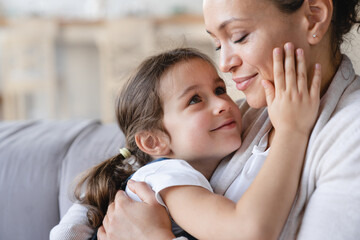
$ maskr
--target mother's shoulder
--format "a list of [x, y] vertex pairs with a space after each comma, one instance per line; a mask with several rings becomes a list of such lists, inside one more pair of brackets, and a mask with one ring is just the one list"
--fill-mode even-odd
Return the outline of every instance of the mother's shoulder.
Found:
[[[357, 102], [357, 104], [356, 104], [357, 106], [360, 100], [360, 77], [359, 75], [355, 75], [354, 79], [351, 82], [347, 87], [341, 97], [339, 102], [341, 103], [341, 101], [351, 101], [351, 103], [353, 103]], [[350, 102], [347, 103], [350, 104]]]

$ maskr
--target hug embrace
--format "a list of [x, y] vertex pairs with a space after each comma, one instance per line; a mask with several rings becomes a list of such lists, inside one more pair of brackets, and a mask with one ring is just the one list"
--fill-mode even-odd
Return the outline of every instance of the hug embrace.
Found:
[[360, 234], [360, 139], [360, 77], [356, 75], [348, 57], [340, 52], [340, 45], [352, 26], [359, 23], [358, 17], [359, 1], [317, 0], [203, 0], [203, 8], [206, 30], [214, 40], [216, 49], [219, 53], [219, 70], [230, 73], [237, 87], [247, 98], [234, 103], [226, 93], [226, 87], [209, 57], [193, 49], [176, 49], [150, 57], [141, 64], [119, 96], [117, 103], [118, 123], [126, 137], [127, 145], [119, 154], [86, 172], [79, 183], [76, 194], [78, 200], [51, 233], [50, 239], [65, 239], [72, 234], [80, 239], [95, 237], [101, 239], [182, 239], [357, 239]]

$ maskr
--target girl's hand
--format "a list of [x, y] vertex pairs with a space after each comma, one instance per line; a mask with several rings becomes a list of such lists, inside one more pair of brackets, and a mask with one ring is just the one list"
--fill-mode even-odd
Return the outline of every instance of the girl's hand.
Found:
[[284, 47], [285, 55], [285, 61], [283, 61], [283, 54], [281, 48], [275, 48], [273, 52], [274, 82], [275, 86], [268, 80], [263, 80], [263, 85], [265, 89], [269, 116], [276, 131], [295, 131], [309, 135], [317, 117], [320, 101], [321, 69], [320, 64], [316, 64], [314, 74], [310, 88], [308, 88], [307, 71], [305, 61], [304, 53], [302, 49], [297, 49], [294, 52], [294, 47], [292, 43], [286, 43]]

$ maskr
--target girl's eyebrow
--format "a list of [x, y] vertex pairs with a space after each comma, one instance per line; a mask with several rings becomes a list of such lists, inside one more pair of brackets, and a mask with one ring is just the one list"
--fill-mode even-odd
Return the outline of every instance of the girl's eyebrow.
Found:
[[187, 87], [178, 98], [179, 99], [181, 99], [183, 97], [189, 92], [193, 90], [198, 88], [198, 85], [192, 85], [188, 87]]
[[[179, 99], [181, 99], [183, 97], [189, 92], [195, 89], [198, 89], [199, 87], [199, 85], [191, 85], [185, 89], [178, 98]], [[214, 78], [214, 83], [219, 83], [217, 82], [224, 83], [225, 83], [223, 79], [219, 77], [218, 76], [215, 80]]]

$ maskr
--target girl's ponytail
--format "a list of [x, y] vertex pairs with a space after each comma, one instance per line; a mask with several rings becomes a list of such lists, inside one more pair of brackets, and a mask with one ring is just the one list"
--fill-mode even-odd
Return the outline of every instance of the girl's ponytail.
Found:
[[75, 188], [75, 197], [80, 203], [88, 208], [87, 216], [90, 224], [93, 228], [101, 227], [103, 219], [106, 214], [109, 204], [114, 201], [117, 191], [127, 185], [122, 183], [125, 183], [129, 176], [135, 171], [134, 167], [133, 158], [131, 157], [131, 153], [125, 154], [123, 149], [123, 152], [93, 167], [82, 175], [78, 183]]

